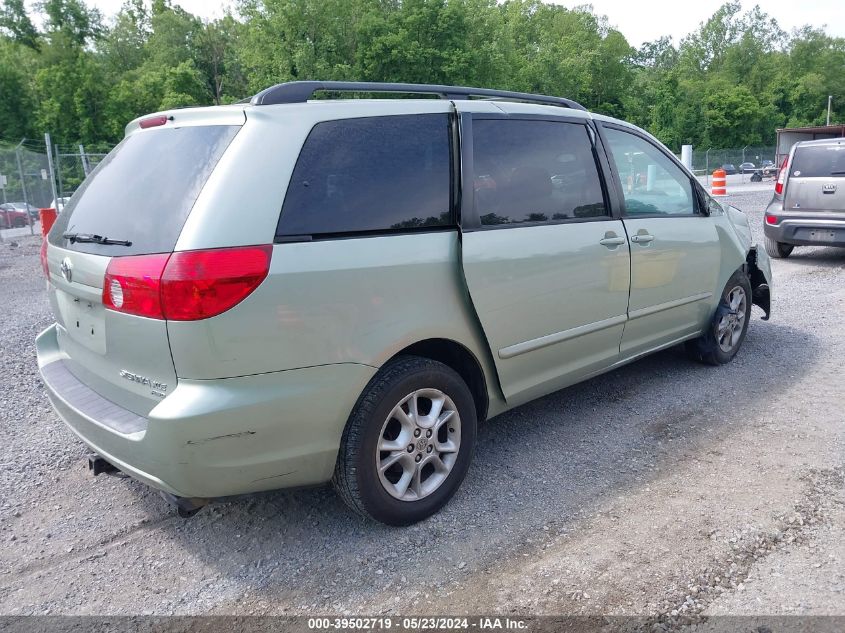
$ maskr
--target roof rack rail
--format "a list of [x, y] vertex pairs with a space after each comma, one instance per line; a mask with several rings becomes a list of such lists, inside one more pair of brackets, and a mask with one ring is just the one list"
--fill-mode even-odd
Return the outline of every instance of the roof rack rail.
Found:
[[442, 99], [461, 100], [473, 97], [490, 98], [560, 106], [580, 110], [587, 110], [581, 104], [566, 98], [518, 92], [468, 87], [422, 84], [365, 82], [321, 81], [295, 81], [274, 85], [254, 95], [249, 103], [253, 105], [263, 105], [305, 103], [318, 91], [425, 94], [433, 94]]

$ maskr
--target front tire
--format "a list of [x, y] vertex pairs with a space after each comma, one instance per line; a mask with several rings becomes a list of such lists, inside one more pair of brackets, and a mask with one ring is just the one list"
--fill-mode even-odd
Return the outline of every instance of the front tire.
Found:
[[365, 517], [390, 525], [408, 525], [424, 519], [441, 509], [453, 495], [466, 475], [474, 450], [477, 427], [475, 406], [471, 392], [461, 377], [448, 366], [430, 359], [408, 356], [401, 357], [385, 366], [370, 382], [356, 404], [344, 430], [333, 479], [334, 486], [341, 498], [354, 510]]
[[765, 237], [765, 249], [768, 255], [772, 258], [780, 259], [781, 258], [787, 258], [792, 252], [795, 245], [778, 242], [767, 237]]
[[751, 313], [752, 299], [752, 291], [748, 275], [740, 269], [733, 274], [726, 285], [714, 316], [704, 335], [686, 344], [687, 353], [697, 361], [712, 365], [721, 365], [730, 362], [739, 350], [746, 335]]

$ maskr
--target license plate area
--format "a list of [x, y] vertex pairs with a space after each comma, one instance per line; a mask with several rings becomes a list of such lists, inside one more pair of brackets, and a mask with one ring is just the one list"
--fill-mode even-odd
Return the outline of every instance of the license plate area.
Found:
[[816, 242], [830, 242], [835, 241], [836, 237], [836, 232], [831, 230], [826, 230], [810, 229], [808, 232], [808, 240]]
[[106, 352], [106, 343], [104, 309], [101, 304], [74, 296], [60, 289], [56, 289], [56, 299], [61, 315], [61, 319], [67, 333], [74, 341], [103, 356]]

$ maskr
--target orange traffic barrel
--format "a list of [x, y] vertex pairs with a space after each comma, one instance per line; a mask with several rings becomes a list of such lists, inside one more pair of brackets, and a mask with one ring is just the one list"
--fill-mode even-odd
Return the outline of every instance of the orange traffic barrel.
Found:
[[726, 172], [722, 169], [718, 169], [713, 172], [712, 179], [711, 196], [727, 196], [726, 181]]
[[41, 228], [42, 236], [46, 237], [54, 223], [57, 217], [57, 213], [56, 209], [50, 208], [41, 208], [39, 210], [41, 222]]

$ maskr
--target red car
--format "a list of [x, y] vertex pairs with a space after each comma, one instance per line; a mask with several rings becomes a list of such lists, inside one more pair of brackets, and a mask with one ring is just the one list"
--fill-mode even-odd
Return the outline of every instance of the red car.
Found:
[[10, 229], [29, 225], [29, 214], [23, 209], [17, 209], [10, 204], [0, 204], [0, 228]]

